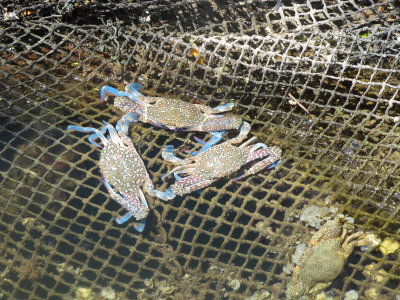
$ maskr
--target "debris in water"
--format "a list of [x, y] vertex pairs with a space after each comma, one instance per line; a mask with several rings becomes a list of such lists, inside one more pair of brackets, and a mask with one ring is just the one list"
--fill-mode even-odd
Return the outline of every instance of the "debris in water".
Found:
[[345, 295], [344, 300], [357, 300], [359, 297], [358, 292], [355, 290], [349, 290]]
[[269, 296], [270, 296], [270, 292], [265, 290], [266, 291], [258, 291], [254, 293], [254, 294], [250, 296], [245, 298], [244, 300], [265, 300], [270, 299]]
[[300, 220], [306, 223], [307, 225], [316, 229], [320, 229], [323, 222], [332, 219], [332, 215], [335, 215], [338, 209], [335, 207], [322, 207], [314, 206], [315, 205], [307, 207], [301, 212], [300, 216]]
[[116, 300], [117, 298], [116, 293], [111, 286], [109, 286], [101, 290], [100, 295], [106, 300]]
[[36, 258], [32, 258], [28, 259], [23, 259], [20, 265], [16, 269], [22, 279], [27, 279], [32, 281], [37, 280], [43, 277], [44, 271], [43, 266], [43, 262], [39, 260]]
[[385, 238], [383, 242], [380, 244], [379, 249], [382, 253], [384, 255], [386, 255], [394, 253], [399, 250], [400, 246], [400, 243], [397, 241], [393, 240], [390, 238]]
[[236, 291], [240, 288], [240, 284], [241, 285], [239, 280], [237, 279], [233, 279], [235, 280], [231, 280], [228, 284], [230, 288], [231, 287], [234, 291]]
[[309, 112], [295, 97], [289, 93], [289, 95], [288, 93], [289, 97], [294, 101], [289, 100], [289, 104], [293, 105], [297, 105], [296, 104], [302, 108], [308, 115], [309, 113]]
[[83, 287], [78, 287], [75, 293], [75, 296], [74, 300], [94, 300], [95, 298], [95, 294], [91, 289]]
[[365, 241], [365, 245], [361, 247], [361, 251], [367, 251], [371, 248], [376, 248], [382, 241], [376, 234], [372, 233], [367, 233], [363, 235], [363, 240]]
[[368, 289], [364, 292], [364, 295], [369, 299], [379, 299], [379, 294], [376, 289], [377, 288], [370, 288]]

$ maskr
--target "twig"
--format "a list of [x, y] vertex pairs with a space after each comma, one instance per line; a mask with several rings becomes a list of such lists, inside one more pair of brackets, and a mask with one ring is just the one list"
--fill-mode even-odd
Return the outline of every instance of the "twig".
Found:
[[293, 95], [289, 93], [290, 94], [288, 94], [291, 99], [298, 105], [308, 114], [309, 114], [309, 111], [296, 99]]

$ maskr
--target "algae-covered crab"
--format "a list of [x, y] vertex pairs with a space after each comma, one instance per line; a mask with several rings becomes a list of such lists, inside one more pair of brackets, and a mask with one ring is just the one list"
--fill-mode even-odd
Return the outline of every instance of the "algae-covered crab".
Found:
[[[139, 232], [143, 231], [146, 218], [149, 212], [149, 208], [142, 189], [150, 195], [154, 197], [154, 186], [148, 174], [145, 166], [133, 143], [127, 136], [128, 132], [129, 123], [137, 120], [139, 115], [131, 113], [124, 116], [117, 124], [116, 128], [109, 124], [105, 126], [100, 130], [88, 127], [83, 127], [72, 125], [68, 126], [67, 131], [75, 130], [82, 132], [94, 132], [89, 138], [90, 143], [101, 149], [100, 159], [99, 164], [104, 184], [113, 199], [123, 206], [129, 212], [123, 216], [116, 219], [117, 223], [121, 224], [125, 222], [132, 216], [141, 222], [141, 226], [134, 226]], [[95, 140], [100, 139], [104, 145], [102, 148]], [[104, 135], [108, 132], [109, 136]]]
[[[254, 140], [253, 138], [239, 146], [233, 145], [243, 141], [250, 130], [250, 125], [246, 122], [244, 122], [237, 137], [226, 141], [207, 150], [195, 156], [183, 160], [173, 155], [173, 146], [168, 146], [164, 148], [162, 155], [164, 159], [174, 163], [180, 165], [163, 177], [164, 178], [170, 174], [174, 174], [176, 181], [173, 185], [164, 192], [157, 191], [156, 196], [164, 200], [168, 200], [172, 199], [177, 195], [183, 195], [198, 190], [211, 184], [220, 178], [228, 175], [238, 170], [244, 165], [254, 160], [261, 159], [241, 176], [234, 180], [238, 180], [267, 168], [271, 168], [279, 162], [281, 155], [281, 149], [278, 147], [268, 147], [261, 143], [250, 145]], [[187, 177], [180, 177], [179, 174], [185, 174]]]
[[100, 96], [103, 102], [108, 94], [117, 96], [114, 100], [114, 106], [121, 110], [124, 114], [132, 112], [139, 114], [139, 120], [146, 123], [150, 123], [158, 127], [171, 130], [182, 131], [198, 131], [211, 133], [214, 137], [207, 142], [199, 152], [203, 152], [219, 141], [226, 130], [237, 129], [241, 126], [242, 122], [241, 117], [231, 114], [219, 114], [231, 110], [235, 107], [233, 103], [228, 103], [212, 108], [205, 105], [198, 104], [194, 104], [178, 99], [173, 99], [161, 97], [157, 97], [145, 96], [139, 92], [143, 85], [136, 83], [132, 83], [126, 86], [125, 91], [121, 91], [109, 86], [105, 86], [101, 89]]
[[287, 299], [298, 299], [305, 295], [315, 293], [329, 286], [334, 279], [340, 274], [349, 256], [353, 251], [356, 246], [362, 246], [370, 244], [370, 241], [364, 238], [363, 232], [357, 232], [347, 237], [347, 230], [343, 227], [339, 218], [327, 222], [313, 235], [307, 249], [304, 253], [299, 263], [295, 268], [290, 282], [286, 291]]

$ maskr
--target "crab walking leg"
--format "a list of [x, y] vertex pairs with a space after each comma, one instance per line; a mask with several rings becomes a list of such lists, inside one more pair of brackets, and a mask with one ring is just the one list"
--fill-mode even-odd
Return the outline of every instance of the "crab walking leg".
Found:
[[132, 216], [132, 214], [128, 212], [128, 213], [125, 214], [125, 215], [118, 217], [115, 218], [115, 220], [118, 224], [122, 224], [129, 220]]
[[[101, 140], [104, 145], [108, 145], [108, 141], [104, 135], [100, 130], [94, 128], [88, 127], [84, 127], [72, 125], [69, 125], [67, 128], [67, 132], [69, 132], [73, 130], [81, 132], [94, 132]], [[100, 145], [99, 145], [91, 139], [89, 139], [89, 142], [97, 147], [101, 148], [100, 147]], [[91, 136], [93, 136], [92, 134]]]
[[[117, 223], [121, 225], [122, 224], [129, 220], [132, 216], [132, 214], [128, 212], [124, 215], [119, 217], [116, 217], [115, 220]], [[134, 228], [139, 232], [143, 232], [144, 228], [145, 228], [145, 224], [146, 218], [142, 220], [141, 219], [140, 225], [134, 225]]]
[[162, 158], [167, 161], [178, 165], [182, 165], [186, 163], [187, 162], [183, 159], [176, 157], [173, 152], [174, 150], [174, 146], [170, 145], [166, 145], [162, 150]]
[[138, 92], [136, 93], [138, 94], [133, 94], [129, 92], [124, 91], [120, 91], [112, 87], [108, 86], [104, 86], [101, 90], [100, 93], [100, 97], [102, 101], [105, 101], [105, 99], [107, 96], [109, 94], [117, 96], [127, 97], [131, 99], [133, 101], [144, 106], [146, 106], [149, 104], [139, 99], [140, 98], [144, 96]]
[[175, 173], [181, 174], [183, 173], [190, 174], [191, 171], [195, 169], [195, 167], [190, 167], [190, 165], [181, 165], [183, 166], [179, 166], [173, 169], [161, 178], [164, 182], [165, 178], [174, 173], [174, 174], [175, 179], [180, 180], [176, 178], [179, 175], [175, 175]]
[[[141, 197], [139, 192], [139, 197], [135, 196], [137, 195], [132, 195], [134, 196], [124, 194], [123, 196], [119, 195], [110, 185], [105, 178], [102, 178], [103, 183], [113, 199], [120, 203], [123, 207], [129, 211], [128, 213], [121, 217], [118, 217], [115, 219], [118, 224], [122, 224], [128, 220], [132, 215], [134, 210], [138, 207], [135, 203], [140, 202], [144, 202], [140, 199]], [[144, 227], [144, 223], [142, 223], [139, 227], [135, 226], [135, 227], [139, 232], [143, 231]], [[147, 202], [145, 202], [145, 208], [148, 208]]]
[[281, 155], [282, 150], [278, 147], [272, 147], [268, 148], [252, 152], [249, 156], [247, 161], [249, 162], [253, 160], [268, 156], [268, 157], [258, 162], [249, 169], [242, 175], [238, 177], [233, 180], [235, 182], [244, 178], [248, 176], [259, 172], [267, 168], [271, 168], [275, 166], [276, 166], [277, 161], [279, 163]]
[[109, 124], [104, 127], [108, 130], [110, 137], [111, 141], [116, 144], [122, 147], [124, 144], [114, 127], [110, 124]]
[[105, 101], [105, 99], [108, 95], [109, 94], [116, 96], [129, 97], [129, 99], [131, 95], [129, 93], [122, 91], [120, 91], [110, 86], [103, 86], [100, 92], [100, 97], [102, 101]]
[[[207, 143], [195, 137], [196, 141], [204, 145], [203, 146], [198, 152], [193, 152], [192, 155], [197, 155], [209, 149], [216, 143], [221, 140], [222, 137], [225, 132], [210, 132], [213, 136]], [[241, 142], [248, 134], [250, 131], [251, 127], [249, 123], [245, 122], [243, 122], [243, 124], [240, 129], [239, 135], [236, 137], [230, 140], [231, 145], [232, 144]]]
[[[351, 247], [358, 246], [363, 245], [361, 244], [365, 241], [357, 241], [357, 237], [358, 238], [364, 234], [364, 232], [360, 231], [357, 232], [352, 234], [345, 239], [342, 245], [343, 250], [344, 249], [348, 249]], [[360, 244], [358, 243], [361, 242]]]
[[[94, 141], [101, 137], [96, 133], [95, 133], [91, 135], [90, 135], [88, 139], [90, 143], [94, 145], [99, 148], [103, 148], [98, 144], [96, 144], [98, 143]], [[104, 127], [102, 128], [101, 128], [100, 132], [104, 135], [106, 133], [107, 129], [108, 128]]]
[[[266, 149], [269, 147], [262, 143], [256, 143], [258, 144], [254, 144], [250, 149], [250, 152], [254, 152], [261, 148], [262, 149]], [[240, 147], [242, 147], [241, 145]]]
[[119, 138], [122, 142], [124, 144], [129, 147], [131, 151], [137, 154], [138, 154], [136, 149], [132, 141], [127, 135], [128, 135], [128, 131], [129, 125], [130, 123], [135, 121], [138, 115], [139, 114], [133, 113], [129, 113], [122, 118], [121, 118], [117, 125], [118, 129], [117, 130], [119, 137]]
[[126, 92], [131, 94], [135, 96], [138, 96], [143, 97], [145, 96], [138, 91], [144, 86], [138, 83], [132, 83], [127, 85], [126, 84], [125, 90]]
[[168, 99], [160, 97], [153, 97], [145, 96], [138, 91], [143, 87], [141, 84], [137, 83], [130, 83], [132, 84], [128, 84], [125, 88], [125, 91], [133, 96], [136, 100], [134, 100], [136, 102], [144, 105], [147, 106], [161, 100], [165, 100], [168, 101]]
[[121, 132], [124, 135], [128, 135], [129, 124], [133, 122], [134, 122], [138, 121], [140, 117], [139, 114], [133, 112], [125, 115], [117, 122], [116, 128], [117, 132]]
[[139, 227], [138, 225], [134, 225], [134, 228], [139, 232], [143, 232], [143, 231], [145, 227], [145, 225], [146, 219], [143, 219], [140, 223]]
[[[214, 136], [207, 142], [206, 142], [196, 137], [193, 138], [198, 142], [204, 146], [197, 152], [193, 152], [192, 155], [197, 155], [206, 151], [211, 148], [214, 144], [218, 143], [222, 138], [222, 137], [225, 132], [226, 131], [222, 131], [218, 132], [209, 132]], [[248, 134], [249, 133], [251, 128], [248, 122], [243, 122], [243, 125], [241, 126], [239, 135], [235, 138], [231, 139], [230, 142], [232, 144], [241, 142]]]
[[[258, 138], [254, 136], [248, 140], [244, 143], [239, 146], [239, 148], [243, 148], [250, 144], [251, 144]], [[257, 143], [260, 144], [262, 143]]]
[[234, 144], [242, 142], [246, 137], [249, 133], [251, 128], [250, 124], [246, 122], [243, 122], [243, 125], [241, 126], [239, 134], [234, 139], [233, 137], [230, 141], [231, 144]]
[[222, 137], [225, 132], [226, 131], [223, 131], [219, 132], [209, 132], [214, 136], [207, 142], [206, 142], [196, 137], [193, 138], [198, 142], [204, 146], [200, 149], [200, 150], [196, 152], [192, 152], [193, 157], [194, 156], [199, 154], [209, 149], [215, 144], [219, 142], [222, 138]]
[[141, 189], [139, 189], [139, 198], [143, 205], [144, 206], [147, 208], [149, 208], [147, 201], [144, 194], [143, 193]]

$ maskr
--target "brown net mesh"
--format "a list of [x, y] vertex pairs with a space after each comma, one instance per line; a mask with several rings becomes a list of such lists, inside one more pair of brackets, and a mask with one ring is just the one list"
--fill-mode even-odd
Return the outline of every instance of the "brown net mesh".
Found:
[[[196, 299], [266, 299], [283, 299], [290, 275], [283, 271], [297, 242], [307, 242], [314, 230], [300, 219], [303, 209], [312, 205], [332, 208], [354, 219], [358, 228], [376, 233], [381, 238], [399, 239], [400, 170], [399, 165], [400, 44], [399, 5], [397, 1], [201, 1], [67, 1], [1, 1], [0, 68], [0, 295], [5, 299]], [[251, 133], [268, 145], [277, 145], [283, 149], [282, 164], [236, 184], [225, 178], [200, 192], [178, 197], [167, 203], [147, 197], [152, 210], [144, 233], [138, 234], [129, 223], [117, 225], [113, 219], [125, 211], [112, 200], [101, 182], [98, 168], [99, 150], [88, 143], [85, 134], [66, 134], [68, 124], [100, 128], [105, 120], [114, 124], [122, 115], [110, 105], [99, 102], [99, 89], [106, 84], [122, 90], [128, 82], [143, 82], [145, 94], [184, 98], [189, 102], [198, 97], [210, 105], [233, 100], [237, 105], [234, 111], [252, 125]], [[341, 274], [327, 290], [341, 298], [350, 290], [357, 290], [361, 298], [371, 299], [371, 287], [375, 289], [377, 299], [395, 299], [399, 297], [400, 279], [398, 252], [386, 256], [377, 250], [362, 251], [356, 247]], [[161, 159], [161, 150], [166, 144], [190, 145], [192, 133], [166, 131], [141, 122], [131, 128], [131, 136], [158, 189], [164, 189], [169, 185], [160, 179], [172, 166]], [[309, 115], [291, 100], [289, 92], [308, 109]], [[372, 277], [373, 272], [381, 274], [381, 278]]]

